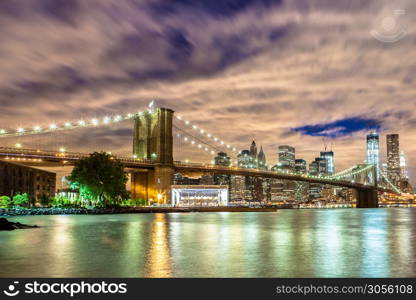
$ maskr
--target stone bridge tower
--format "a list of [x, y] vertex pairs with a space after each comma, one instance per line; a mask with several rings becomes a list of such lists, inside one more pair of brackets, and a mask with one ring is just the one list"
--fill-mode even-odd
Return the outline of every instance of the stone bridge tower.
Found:
[[131, 175], [131, 187], [132, 197], [136, 199], [140, 198], [161, 204], [169, 204], [171, 200], [171, 187], [174, 169], [173, 168], [173, 145], [172, 124], [174, 111], [167, 108], [155, 108], [151, 104], [148, 110], [135, 118], [133, 144], [133, 155], [137, 158], [151, 161], [154, 164], [152, 168], [134, 171]]

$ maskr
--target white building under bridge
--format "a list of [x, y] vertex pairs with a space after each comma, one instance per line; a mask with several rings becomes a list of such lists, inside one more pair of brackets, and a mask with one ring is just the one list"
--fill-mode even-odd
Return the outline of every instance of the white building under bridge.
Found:
[[172, 185], [172, 205], [175, 206], [186, 206], [184, 207], [193, 206], [197, 207], [220, 206], [228, 206], [228, 186], [224, 185]]

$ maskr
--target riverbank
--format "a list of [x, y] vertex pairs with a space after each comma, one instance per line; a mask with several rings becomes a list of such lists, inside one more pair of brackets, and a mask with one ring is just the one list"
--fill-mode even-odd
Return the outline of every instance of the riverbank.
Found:
[[0, 216], [17, 216], [40, 215], [87, 215], [110, 214], [137, 213], [178, 213], [201, 212], [273, 212], [277, 210], [277, 208], [265, 207], [267, 208], [237, 207], [122, 207], [118, 208], [95, 208], [91, 209], [83, 208], [28, 208], [30, 209], [22, 208], [0, 208]]

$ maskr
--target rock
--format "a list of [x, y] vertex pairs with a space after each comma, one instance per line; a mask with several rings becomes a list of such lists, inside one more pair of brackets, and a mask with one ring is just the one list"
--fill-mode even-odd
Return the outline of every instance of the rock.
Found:
[[6, 230], [23, 229], [34, 228], [38, 228], [38, 226], [34, 225], [30, 225], [22, 224], [18, 222], [11, 222], [9, 221], [5, 218], [0, 218], [0, 231], [2, 230]]

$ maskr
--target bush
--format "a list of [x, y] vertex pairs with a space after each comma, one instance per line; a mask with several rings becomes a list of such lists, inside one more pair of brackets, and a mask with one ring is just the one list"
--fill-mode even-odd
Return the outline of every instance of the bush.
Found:
[[122, 202], [122, 205], [125, 206], [144, 206], [148, 205], [147, 201], [144, 199], [138, 198], [140, 199], [129, 199]]
[[7, 208], [11, 206], [12, 206], [12, 201], [10, 197], [8, 196], [0, 196], [0, 208]]
[[29, 198], [27, 193], [23, 193], [25, 194], [17, 194], [14, 196], [13, 197], [13, 205], [18, 206], [28, 206], [29, 202]]
[[60, 195], [57, 196], [52, 198], [51, 199], [50, 204], [54, 207], [73, 207], [75, 208], [80, 207], [82, 206], [80, 200], [78, 199], [74, 201], [71, 201], [68, 197]]

